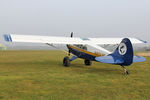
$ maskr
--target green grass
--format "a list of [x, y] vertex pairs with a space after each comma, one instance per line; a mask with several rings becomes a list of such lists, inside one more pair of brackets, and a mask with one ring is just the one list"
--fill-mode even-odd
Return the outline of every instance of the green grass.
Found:
[[144, 100], [149, 100], [150, 98], [150, 58], [147, 58], [147, 61], [142, 63], [136, 63], [127, 68], [131, 75], [124, 75], [121, 67], [113, 65], [99, 63], [97, 62], [93, 62], [93, 65], [89, 67], [84, 65], [82, 58], [72, 62], [70, 67], [63, 67], [62, 60], [65, 55], [63, 52], [57, 51], [1, 51], [0, 54], [0, 100], [103, 100]]

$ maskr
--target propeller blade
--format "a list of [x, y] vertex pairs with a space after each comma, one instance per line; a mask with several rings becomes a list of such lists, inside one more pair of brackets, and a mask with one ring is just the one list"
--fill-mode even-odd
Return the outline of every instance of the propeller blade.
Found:
[[73, 36], [73, 32], [71, 32], [71, 39]]
[[71, 52], [71, 51], [69, 49], [68, 54], [69, 57]]
[[[68, 56], [70, 56], [71, 51], [69, 49], [68, 52]], [[71, 32], [71, 39], [73, 36], [73, 32]]]

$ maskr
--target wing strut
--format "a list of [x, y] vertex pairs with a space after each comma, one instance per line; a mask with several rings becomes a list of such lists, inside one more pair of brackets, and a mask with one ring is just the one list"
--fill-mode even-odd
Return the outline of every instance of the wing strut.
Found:
[[[52, 44], [46, 43], [48, 45], [58, 50], [62, 51], [66, 53], [68, 53], [68, 51], [67, 50], [63, 50], [57, 47]], [[73, 55], [73, 54], [72, 53], [72, 55]]]

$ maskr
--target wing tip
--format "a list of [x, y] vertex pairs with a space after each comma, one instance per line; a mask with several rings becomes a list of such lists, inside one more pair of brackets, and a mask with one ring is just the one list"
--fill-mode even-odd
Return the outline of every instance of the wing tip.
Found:
[[4, 34], [4, 37], [5, 41], [10, 42], [12, 42], [12, 39], [10, 34]]

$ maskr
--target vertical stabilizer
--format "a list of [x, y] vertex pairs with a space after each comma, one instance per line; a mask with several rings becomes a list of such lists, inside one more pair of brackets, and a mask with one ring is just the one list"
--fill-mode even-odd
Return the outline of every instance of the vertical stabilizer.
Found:
[[124, 66], [128, 66], [132, 64], [133, 62], [133, 49], [131, 41], [127, 38], [124, 38], [114, 52], [114, 53], [110, 54], [110, 55], [115, 57], [113, 58], [118, 58], [123, 60], [125, 62], [121, 64]]

